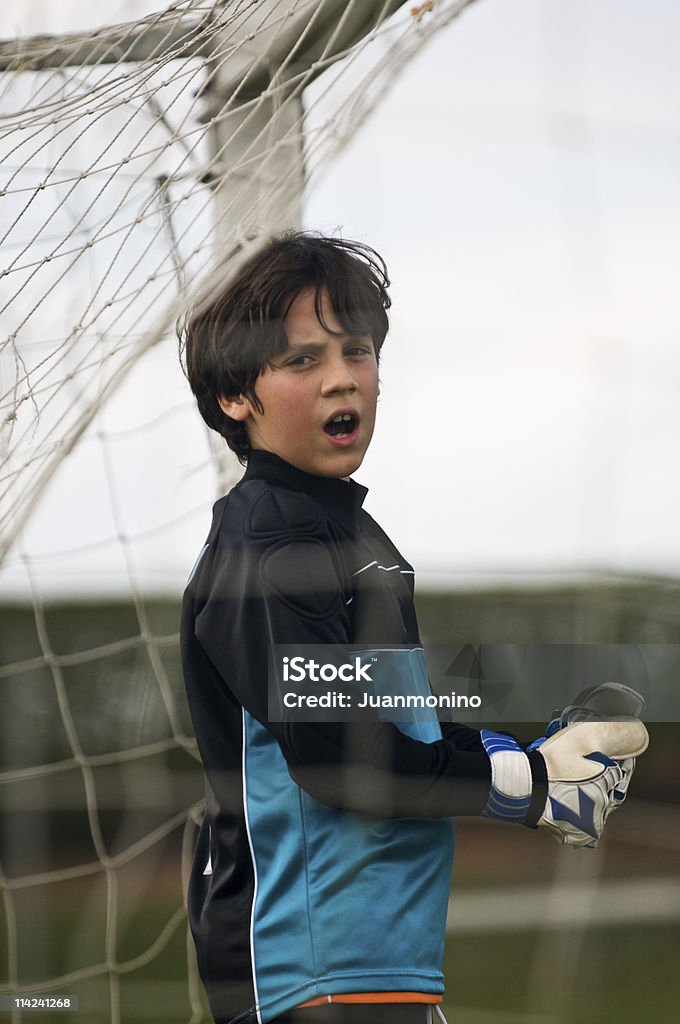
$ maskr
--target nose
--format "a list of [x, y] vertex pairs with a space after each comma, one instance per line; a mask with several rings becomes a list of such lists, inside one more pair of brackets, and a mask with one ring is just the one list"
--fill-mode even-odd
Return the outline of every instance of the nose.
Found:
[[341, 356], [331, 360], [328, 365], [323, 379], [321, 391], [324, 396], [340, 392], [354, 392], [357, 388], [357, 382], [347, 361]]

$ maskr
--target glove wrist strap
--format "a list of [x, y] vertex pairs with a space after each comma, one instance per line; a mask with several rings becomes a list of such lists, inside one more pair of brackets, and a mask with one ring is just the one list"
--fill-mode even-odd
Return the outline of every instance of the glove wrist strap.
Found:
[[490, 760], [492, 780], [487, 804], [482, 812], [482, 816], [520, 824], [525, 822], [532, 802], [533, 784], [531, 765], [527, 756], [513, 737], [483, 729], [480, 734], [483, 746]]
[[524, 823], [527, 827], [538, 829], [538, 822], [544, 811], [548, 795], [548, 783], [546, 763], [539, 751], [532, 751], [527, 754], [532, 774], [533, 786], [533, 792], [531, 802]]

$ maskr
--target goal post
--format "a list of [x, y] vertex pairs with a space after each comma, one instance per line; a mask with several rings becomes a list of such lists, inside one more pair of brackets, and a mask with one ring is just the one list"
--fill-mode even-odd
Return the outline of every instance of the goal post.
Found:
[[[201, 58], [208, 74], [203, 90], [204, 121], [209, 123], [212, 155], [204, 173], [218, 195], [218, 223], [232, 212], [229, 168], [236, 164], [247, 181], [247, 188], [239, 187], [238, 198], [246, 212], [243, 219], [264, 221], [274, 230], [299, 223], [304, 180], [304, 167], [301, 126], [303, 121], [302, 90], [405, 4], [405, 0], [313, 0], [284, 6], [277, 0], [266, 0], [256, 5], [226, 5], [244, 9], [225, 21], [218, 6], [186, 25], [158, 17], [93, 33], [79, 33], [58, 38], [40, 36], [23, 41], [18, 54], [16, 43], [0, 43], [0, 71], [42, 70], [152, 61], [156, 58]], [[271, 179], [285, 180], [285, 185], [262, 210], [262, 195], [271, 193]]]

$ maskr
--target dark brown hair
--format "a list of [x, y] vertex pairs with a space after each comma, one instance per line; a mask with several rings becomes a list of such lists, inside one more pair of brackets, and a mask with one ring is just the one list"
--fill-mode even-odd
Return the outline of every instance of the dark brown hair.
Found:
[[197, 311], [190, 311], [178, 325], [181, 362], [206, 424], [221, 434], [242, 463], [246, 463], [250, 448], [246, 425], [227, 416], [219, 406], [219, 397], [246, 396], [263, 412], [254, 388], [261, 370], [288, 347], [283, 321], [293, 301], [304, 290], [314, 287], [316, 314], [325, 329], [329, 329], [322, 316], [322, 292], [326, 292], [333, 310], [344, 331], [351, 335], [371, 335], [378, 359], [388, 328], [389, 282], [386, 265], [378, 253], [363, 243], [309, 232], [289, 232], [276, 236], [250, 258], [214, 301]]

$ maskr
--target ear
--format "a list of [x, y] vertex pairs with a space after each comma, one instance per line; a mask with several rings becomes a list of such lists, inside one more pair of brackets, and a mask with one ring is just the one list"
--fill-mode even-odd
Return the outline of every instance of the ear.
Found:
[[250, 403], [241, 395], [236, 396], [219, 396], [218, 402], [221, 409], [224, 413], [232, 419], [239, 421], [244, 421], [250, 414]]

